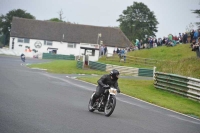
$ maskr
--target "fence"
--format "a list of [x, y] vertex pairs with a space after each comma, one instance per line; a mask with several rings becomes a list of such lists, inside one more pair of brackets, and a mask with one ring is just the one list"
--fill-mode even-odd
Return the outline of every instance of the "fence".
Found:
[[83, 62], [81, 61], [77, 61], [77, 63], [76, 67], [80, 69], [84, 68], [83, 67]]
[[139, 65], [154, 66], [155, 66], [158, 61], [158, 60], [146, 58], [135, 57], [131, 56], [125, 56], [125, 58], [123, 57], [121, 57], [117, 54], [111, 55], [113, 54], [107, 54], [106, 59], [107, 60], [113, 61], [117, 61], [121, 62], [122, 61], [128, 63]]
[[153, 66], [155, 66], [158, 61], [159, 60], [150, 59], [146, 58], [142, 58], [131, 56], [127, 56], [123, 57], [123, 56], [121, 57], [117, 54], [112, 55], [110, 54], [106, 56], [106, 60], [114, 61], [118, 61], [120, 62], [122, 61], [128, 63], [140, 65]]
[[89, 67], [92, 69], [100, 70], [101, 71], [105, 71], [106, 69], [106, 64], [101, 63], [97, 62], [89, 61]]
[[57, 59], [70, 60], [75, 60], [75, 56], [73, 55], [63, 55], [55, 54], [47, 53], [43, 53], [43, 54], [42, 58], [45, 59]]
[[[126, 75], [138, 76], [153, 77], [153, 71], [155, 70], [151, 69], [136, 68], [132, 67], [120, 66], [108, 64], [105, 64], [97, 62], [89, 61], [89, 65], [90, 69], [94, 69], [97, 70], [110, 72], [111, 70], [116, 69], [119, 71], [120, 71], [121, 74]], [[77, 68], [83, 68], [83, 62], [81, 61], [77, 61]]]
[[158, 72], [156, 72], [155, 75], [155, 80], [154, 85], [156, 88], [165, 90], [179, 94], [187, 97], [192, 99], [199, 100], [200, 100], [200, 80], [198, 79], [187, 77], [182, 76], [178, 75], [164, 73]]

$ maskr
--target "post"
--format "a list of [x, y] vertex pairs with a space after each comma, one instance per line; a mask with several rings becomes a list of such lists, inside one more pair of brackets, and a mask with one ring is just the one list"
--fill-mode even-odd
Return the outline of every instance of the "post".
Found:
[[[99, 41], [99, 37], [101, 37], [101, 33], [98, 33], [97, 43], [97, 45]], [[99, 47], [99, 59], [100, 57], [101, 51], [100, 53], [101, 48], [100, 50], [101, 47]]]
[[155, 81], [155, 76], [156, 68], [154, 65], [153, 72], [153, 78]]

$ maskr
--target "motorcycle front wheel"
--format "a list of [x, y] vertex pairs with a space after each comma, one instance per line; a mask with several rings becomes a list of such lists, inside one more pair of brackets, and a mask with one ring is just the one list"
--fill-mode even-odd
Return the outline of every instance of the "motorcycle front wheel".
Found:
[[92, 112], [96, 109], [93, 109], [92, 105], [91, 107], [91, 102], [94, 94], [93, 94], [89, 101], [88, 108], [89, 111]]
[[104, 112], [105, 116], [109, 117], [113, 112], [115, 108], [116, 104], [116, 97], [111, 95], [109, 99], [106, 103], [104, 110]]

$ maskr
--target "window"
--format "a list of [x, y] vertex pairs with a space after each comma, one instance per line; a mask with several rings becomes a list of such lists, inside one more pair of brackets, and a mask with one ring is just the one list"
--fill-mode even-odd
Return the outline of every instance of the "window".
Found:
[[86, 55], [93, 56], [95, 56], [95, 50], [86, 50]]
[[30, 39], [24, 38], [18, 38], [18, 42], [23, 43], [29, 43], [30, 41]]
[[52, 46], [52, 41], [48, 41], [44, 40], [44, 45], [47, 45]]
[[23, 43], [24, 42], [23, 38], [18, 38], [18, 42], [22, 42]]
[[29, 43], [30, 39], [28, 39], [24, 38], [24, 43]]
[[74, 43], [68, 43], [68, 48], [76, 48], [76, 44]]

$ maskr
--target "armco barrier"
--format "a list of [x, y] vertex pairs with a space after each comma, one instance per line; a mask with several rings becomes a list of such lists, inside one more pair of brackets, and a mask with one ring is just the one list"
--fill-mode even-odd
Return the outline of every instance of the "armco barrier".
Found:
[[91, 69], [97, 69], [95, 70], [105, 71], [106, 69], [106, 64], [101, 63], [97, 62], [89, 61], [89, 65]]
[[120, 71], [121, 74], [130, 75], [134, 76], [138, 76], [138, 68], [129, 67], [121, 66], [114, 65], [108, 64], [106, 64], [106, 71], [108, 71], [108, 72], [114, 69], [118, 69], [116, 70]]
[[63, 55], [55, 54], [47, 53], [43, 53], [43, 59], [57, 59], [70, 60], [75, 60], [75, 56], [73, 55]]
[[77, 68], [82, 69], [83, 67], [83, 62], [81, 61], [77, 61], [77, 66], [76, 64]]
[[138, 76], [152, 77], [153, 77], [153, 69], [149, 69], [139, 68]]
[[165, 90], [179, 94], [187, 97], [192, 99], [199, 100], [200, 100], [200, 80], [198, 79], [187, 77], [182, 76], [173, 74], [162, 73], [160, 72], [156, 72], [155, 75], [155, 80], [154, 85], [156, 88]]
[[[151, 69], [144, 69], [131, 67], [121, 66], [113, 65], [109, 64], [105, 64], [97, 62], [89, 61], [89, 66], [91, 69], [95, 69], [97, 70], [110, 72], [111, 70], [116, 69], [122, 74], [127, 75], [138, 76], [153, 77], [153, 70]], [[80, 61], [77, 61], [77, 68], [81, 68], [80, 63], [81, 65]], [[83, 66], [82, 67], [83, 69]]]

